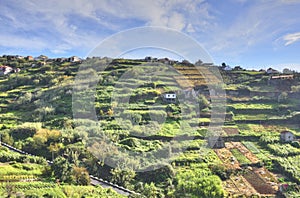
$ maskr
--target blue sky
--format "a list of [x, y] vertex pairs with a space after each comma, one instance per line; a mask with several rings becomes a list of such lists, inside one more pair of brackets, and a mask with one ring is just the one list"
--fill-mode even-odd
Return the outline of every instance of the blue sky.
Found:
[[[24, 1], [10, 0], [0, 0], [1, 9], [0, 16], [0, 54], [15, 54], [36, 56], [43, 54], [53, 57], [67, 57], [73, 55], [85, 57], [106, 38], [119, 32], [132, 28], [147, 26], [155, 26], [171, 28], [186, 34], [196, 40], [211, 56], [215, 64], [219, 65], [224, 62], [232, 66], [239, 65], [245, 68], [262, 68], [273, 67], [279, 69], [286, 67], [300, 70], [300, 0], [294, 0], [158, 0], [118, 0], [114, 1], [104, 0], [54, 0], [50, 1], [28, 0]], [[150, 55], [162, 57], [167, 56], [178, 58], [178, 56], [163, 50], [144, 50], [140, 49], [133, 52], [126, 53], [126, 57], [133, 57]]]

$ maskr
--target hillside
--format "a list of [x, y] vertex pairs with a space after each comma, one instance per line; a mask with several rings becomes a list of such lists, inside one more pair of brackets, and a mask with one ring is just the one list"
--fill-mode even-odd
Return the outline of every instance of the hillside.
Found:
[[[10, 74], [3, 72], [0, 77], [0, 124], [1, 140], [17, 148], [50, 160], [54, 160], [58, 167], [63, 166], [63, 160], [70, 165], [70, 169], [82, 168], [84, 171], [135, 191], [146, 197], [226, 197], [244, 195], [248, 197], [253, 195], [270, 196], [297, 196], [300, 182], [300, 167], [299, 163], [300, 145], [297, 139], [300, 132], [299, 122], [300, 116], [300, 74], [295, 72], [287, 74], [263, 71], [251, 71], [238, 68], [230, 70], [206, 64], [194, 65], [185, 61], [179, 62], [166, 59], [154, 61], [145, 59], [136, 60], [99, 58], [91, 58], [82, 61], [78, 59], [48, 59], [44, 57], [38, 60], [3, 56], [0, 60], [0, 64], [11, 68]], [[67, 185], [78, 185], [78, 180], [71, 177], [65, 178], [55, 172], [53, 166], [47, 178], [53, 181], [57, 179]], [[220, 138], [211, 144], [211, 133], [220, 135]], [[4, 167], [9, 162], [1, 158]], [[288, 133], [290, 140], [283, 135]], [[66, 172], [71, 175], [72, 171]]]

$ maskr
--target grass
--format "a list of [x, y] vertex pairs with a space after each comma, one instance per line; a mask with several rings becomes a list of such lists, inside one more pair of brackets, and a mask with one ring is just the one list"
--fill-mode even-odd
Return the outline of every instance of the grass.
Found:
[[254, 75], [258, 75], [263, 74], [263, 72], [255, 71], [231, 71], [232, 73], [241, 74]]
[[210, 123], [211, 121], [211, 119], [209, 118], [199, 118], [199, 123]]
[[286, 126], [282, 125], [269, 125], [251, 124], [239, 124], [237, 125], [239, 129], [241, 134], [246, 135], [253, 135], [257, 136], [261, 135], [265, 133], [278, 133], [278, 134], [283, 131], [288, 129]]
[[2, 178], [6, 176], [21, 176], [19, 175], [26, 176], [41, 176], [42, 174], [43, 167], [42, 165], [32, 164], [26, 164], [16, 163], [11, 165], [6, 163], [1, 163], [0, 166], [0, 178]]
[[6, 195], [6, 189], [11, 187], [11, 188], [15, 189], [15, 194], [24, 195], [27, 197], [58, 197], [62, 198], [75, 197], [96, 197], [94, 198], [110, 197], [121, 198], [126, 196], [118, 194], [109, 188], [104, 188], [100, 186], [85, 186], [63, 185], [57, 185], [52, 183], [38, 182], [32, 182], [21, 184], [19, 182], [15, 183], [14, 182], [7, 184], [2, 184], [0, 187], [0, 195]]
[[268, 120], [269, 118], [270, 117], [266, 114], [257, 114], [253, 115], [245, 114], [238, 114], [234, 115], [234, 120]]
[[229, 104], [228, 106], [234, 107], [233, 108], [238, 110], [239, 109], [255, 109], [264, 110], [262, 109], [267, 110], [265, 109], [270, 110], [271, 110], [277, 107], [279, 105], [275, 104], [271, 104], [257, 103], [251, 103], [253, 104], [245, 103], [237, 103], [233, 104]]

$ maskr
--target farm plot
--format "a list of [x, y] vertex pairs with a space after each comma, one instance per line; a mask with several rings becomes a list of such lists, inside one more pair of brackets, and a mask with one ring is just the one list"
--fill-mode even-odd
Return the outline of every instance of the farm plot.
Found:
[[237, 127], [223, 127], [223, 131], [229, 136], [234, 135], [238, 135], [239, 133], [239, 131]]
[[[274, 196], [278, 189], [277, 181], [276, 177], [263, 167], [264, 168], [253, 168], [249, 167], [240, 175], [232, 175], [229, 179], [224, 182], [224, 188], [232, 195], [236, 196], [241, 195], [245, 195], [249, 196], [257, 194], [265, 195], [270, 196]], [[258, 163], [259, 159], [251, 152], [240, 142], [229, 142], [225, 144], [227, 148], [217, 149], [214, 150], [217, 155], [223, 163], [226, 168], [238, 171], [241, 170], [241, 164], [251, 164]]]
[[231, 142], [231, 144], [232, 144], [234, 148], [238, 149], [245, 157], [251, 161], [251, 163], [258, 163], [259, 161], [259, 159], [251, 152], [240, 142]]
[[[216, 149], [214, 150], [217, 155], [227, 169], [234, 169], [232, 170], [240, 169], [240, 166], [238, 162], [234, 160], [233, 161], [233, 156], [231, 152], [227, 148], [223, 148], [221, 149]], [[227, 143], [226, 144], [227, 146]]]
[[[255, 171], [249, 171], [245, 174], [244, 175], [245, 179], [252, 185], [259, 194], [264, 195], [272, 195], [276, 194], [276, 189], [273, 188], [271, 184], [267, 183], [261, 176], [260, 174], [259, 174]], [[277, 187], [277, 184], [276, 185]]]
[[[217, 149], [214, 150], [220, 159], [229, 168], [234, 169], [240, 169], [240, 163], [242, 164], [246, 164], [255, 163], [259, 162], [259, 161], [256, 156], [249, 151], [242, 143], [238, 142], [227, 142], [229, 143], [225, 143], [226, 147], [227, 148]], [[236, 160], [233, 159], [236, 158]]]
[[223, 183], [224, 188], [229, 194], [228, 196], [230, 197], [234, 195], [235, 196], [241, 196], [245, 195], [248, 197], [250, 197], [252, 195], [257, 194], [257, 192], [243, 176], [231, 176], [231, 178], [227, 180]]
[[270, 125], [252, 124], [239, 124], [237, 125], [241, 134], [246, 135], [254, 135], [258, 136], [264, 133], [278, 133], [278, 134], [283, 131], [289, 129], [285, 126], [275, 125]]
[[244, 164], [249, 164], [250, 162], [250, 160], [241, 153], [237, 148], [234, 148], [230, 150], [233, 155], [237, 160], [239, 163]]

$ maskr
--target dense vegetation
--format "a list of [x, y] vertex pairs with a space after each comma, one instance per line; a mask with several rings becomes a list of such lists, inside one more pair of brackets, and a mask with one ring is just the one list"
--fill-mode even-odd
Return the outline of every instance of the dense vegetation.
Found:
[[[257, 173], [244, 171], [254, 167], [264, 167], [273, 172], [281, 171], [286, 178], [282, 181], [300, 184], [298, 167], [295, 163], [300, 153], [300, 146], [295, 142], [279, 142], [280, 131], [288, 130], [297, 136], [298, 132], [300, 86], [298, 73], [293, 73], [293, 79], [272, 81], [266, 72], [241, 70], [224, 71], [221, 67], [200, 65], [198, 69], [188, 62], [174, 62], [168, 66], [158, 63], [156, 67], [143, 59], [137, 60], [89, 58], [82, 63], [62, 62], [54, 59], [42, 60], [9, 59], [2, 56], [0, 63], [15, 68], [20, 68], [21, 72], [0, 76], [0, 125], [1, 141], [39, 157], [17, 154], [2, 148], [0, 154], [0, 180], [13, 179], [13, 183], [2, 182], [0, 188], [4, 196], [20, 192], [27, 196], [51, 196], [55, 194], [60, 197], [93, 197], [97, 192], [100, 196], [117, 197], [116, 193], [99, 187], [85, 186], [90, 183], [89, 173], [132, 190], [146, 197], [221, 197], [230, 196], [226, 188], [233, 178], [240, 176], [250, 179]], [[206, 147], [206, 136], [211, 132], [209, 126], [215, 119], [212, 114], [225, 119], [220, 133], [227, 142], [242, 142], [245, 147], [236, 147], [216, 151]], [[213, 73], [211, 68], [217, 69], [222, 75], [224, 82], [211, 78], [214, 91], [221, 87], [227, 94], [226, 112], [222, 113], [222, 107], [214, 105], [214, 99], [205, 78]], [[176, 101], [169, 102], [162, 97], [164, 93], [177, 93]], [[249, 150], [259, 161], [254, 160], [250, 154], [246, 155], [245, 149]], [[35, 180], [29, 183], [22, 182], [23, 178]], [[48, 167], [46, 159], [53, 160], [53, 164]], [[16, 175], [10, 179], [7, 175]], [[194, 87], [194, 92], [188, 88]]]

